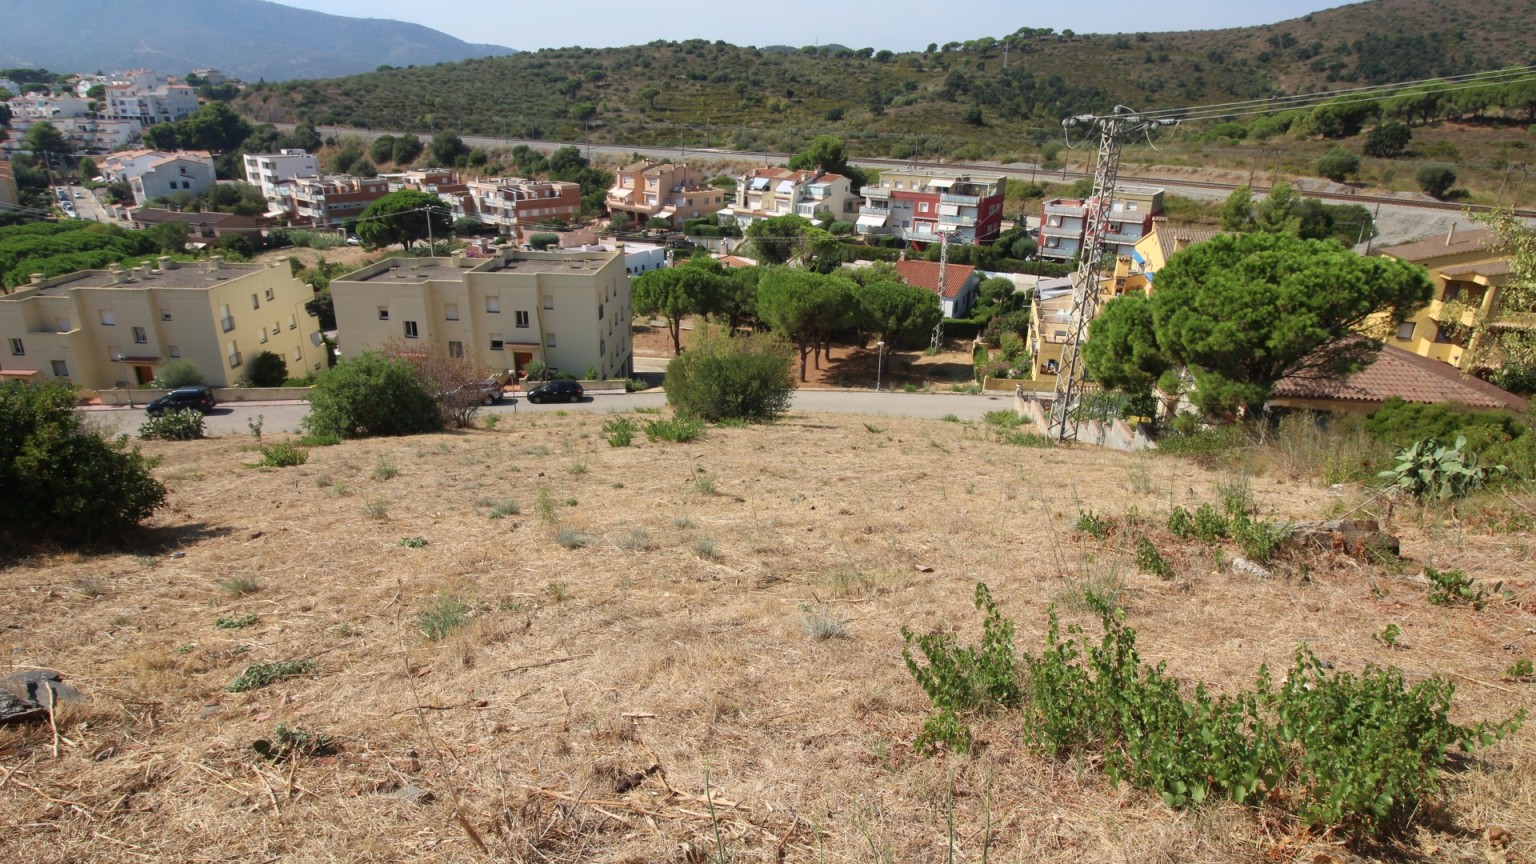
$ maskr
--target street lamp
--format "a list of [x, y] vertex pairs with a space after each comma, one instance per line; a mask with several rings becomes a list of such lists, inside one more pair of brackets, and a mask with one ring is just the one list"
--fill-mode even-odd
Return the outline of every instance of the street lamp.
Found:
[[881, 375], [883, 368], [883, 357], [885, 346], [885, 342], [882, 340], [877, 341], [877, 383], [876, 390], [878, 393], [881, 389]]

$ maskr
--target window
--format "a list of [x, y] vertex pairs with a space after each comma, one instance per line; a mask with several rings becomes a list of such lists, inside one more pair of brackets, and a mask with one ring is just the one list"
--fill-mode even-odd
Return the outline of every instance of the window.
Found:
[[106, 310], [98, 310], [100, 323], [104, 326], [115, 326], [115, 315], [112, 311]]
[[552, 332], [545, 333], [545, 346], [551, 348], [556, 347], [556, 335]]
[[274, 289], [268, 287], [265, 291], [265, 297], [268, 301], [272, 301], [274, 298]]
[[173, 321], [173, 316], [171, 310], [163, 308], [160, 311], [160, 316], [162, 321]]
[[486, 296], [486, 313], [500, 313], [500, 308], [499, 297], [495, 296]]
[[410, 339], [415, 339], [419, 337], [417, 322], [408, 320], [403, 322], [403, 330], [405, 338]]
[[15, 356], [25, 356], [25, 351], [22, 339], [18, 338], [10, 338], [10, 346], [11, 354]]
[[918, 211], [921, 213], [928, 213], [928, 202], [919, 202], [919, 206]]
[[66, 361], [58, 360], [51, 361], [53, 375], [56, 377], [69, 377]]
[[555, 308], [553, 295], [545, 295], [543, 302], [543, 308], [547, 310], [551, 310]]
[[299, 347], [295, 347], [293, 351], [293, 355], [292, 359], [297, 362], [302, 361], [302, 349]]
[[447, 304], [445, 307], [445, 320], [454, 321], [460, 320], [459, 310], [457, 304]]
[[490, 334], [490, 350], [497, 351], [503, 350], [504, 342], [500, 334], [494, 334]]
[[389, 311], [387, 306], [377, 307], [378, 315], [378, 320], [385, 321], [389, 320]]
[[273, 324], [272, 331], [274, 336], [281, 332], [282, 328], [281, 326], [281, 322], [275, 319]]
[[144, 328], [136, 326], [132, 328], [133, 341], [137, 344], [147, 344], [147, 334]]
[[259, 343], [265, 344], [268, 340], [268, 332], [266, 327], [262, 327], [259, 332]]
[[251, 303], [252, 309], [260, 309], [260, 301], [258, 295], [253, 293], [251, 296]]
[[529, 313], [526, 311], [516, 311], [516, 326], [520, 328], [525, 328], [529, 327]]
[[598, 317], [601, 321], [604, 317], [604, 304], [600, 302], [598, 309]]
[[181, 355], [178, 345], [168, 345], [168, 355], [172, 358], [179, 358]]
[[457, 358], [461, 358], [464, 356], [463, 345], [462, 341], [450, 341], [448, 344], [448, 352], [450, 357]]
[[243, 359], [238, 349], [237, 343], [234, 341], [227, 342], [227, 352], [229, 364], [231, 368], [237, 367], [243, 364]]
[[288, 324], [288, 330], [296, 329], [296, 316], [290, 314]]
[[1412, 339], [1416, 326], [1415, 322], [1409, 321], [1401, 324], [1395, 337], [1400, 340], [1407, 340]]
[[600, 355], [606, 355], [606, 339], [600, 339]]

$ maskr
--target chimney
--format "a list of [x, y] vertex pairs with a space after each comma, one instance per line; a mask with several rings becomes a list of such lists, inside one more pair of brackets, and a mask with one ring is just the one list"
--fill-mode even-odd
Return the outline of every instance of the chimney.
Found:
[[124, 270], [120, 264], [113, 263], [108, 266], [108, 272], [111, 284], [119, 284], [123, 282], [125, 277]]
[[1445, 245], [1448, 246], [1452, 245], [1454, 239], [1457, 223], [1453, 221], [1450, 225], [1447, 236], [1445, 241]]
[[158, 256], [157, 263], [160, 270], [165, 271], [177, 269], [177, 264], [171, 256]]
[[41, 273], [33, 273], [28, 275], [30, 280], [29, 284], [34, 285], [39, 285], [44, 281], [45, 275]]
[[208, 270], [222, 270], [225, 262], [224, 256], [220, 255], [212, 255], [208, 260]]

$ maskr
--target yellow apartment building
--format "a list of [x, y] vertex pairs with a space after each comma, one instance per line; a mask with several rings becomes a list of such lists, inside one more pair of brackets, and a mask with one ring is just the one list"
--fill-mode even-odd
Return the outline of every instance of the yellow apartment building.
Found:
[[315, 320], [303, 309], [313, 290], [292, 277], [287, 265], [233, 264], [217, 256], [206, 262], [178, 264], [167, 257], [158, 258], [158, 266], [83, 271], [47, 279], [39, 277], [0, 299], [0, 373], [36, 380], [66, 379], [88, 391], [147, 384], [164, 364], [176, 358], [196, 364], [212, 387], [229, 386], [243, 379], [247, 364], [263, 350], [283, 356], [291, 376], [299, 377], [325, 368], [325, 348]]
[[1389, 345], [1466, 370], [1474, 363], [1475, 346], [1469, 340], [1469, 328], [1479, 320], [1492, 322], [1493, 326], [1531, 326], [1533, 322], [1500, 316], [1499, 294], [1511, 270], [1507, 258], [1494, 250], [1497, 238], [1493, 231], [1485, 228], [1458, 231], [1453, 227], [1447, 234], [1381, 250], [1382, 255], [1418, 264], [1426, 268], [1435, 288], [1430, 303], [1400, 326], [1396, 333], [1380, 334]]
[[342, 355], [380, 349], [395, 339], [418, 345], [425, 351], [472, 357], [491, 369], [520, 371], [533, 361], [580, 376], [591, 366], [604, 379], [627, 377], [632, 371], [630, 283], [621, 246], [614, 251], [572, 252], [538, 252], [504, 249], [488, 260], [457, 255], [447, 258], [387, 259], [331, 282]]

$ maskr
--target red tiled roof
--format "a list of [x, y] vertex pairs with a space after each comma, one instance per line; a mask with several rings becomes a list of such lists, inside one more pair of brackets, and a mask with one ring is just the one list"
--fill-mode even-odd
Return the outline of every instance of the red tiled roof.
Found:
[[[940, 264], [936, 262], [909, 260], [895, 261], [895, 267], [905, 283], [912, 286], [926, 288], [937, 293], [939, 289]], [[946, 275], [946, 289], [942, 295], [943, 299], [957, 299], [962, 289], [976, 269], [972, 265], [948, 264], [948, 271]]]
[[1491, 229], [1481, 228], [1455, 232], [1448, 237], [1436, 236], [1410, 243], [1381, 249], [1381, 254], [1416, 263], [1438, 258], [1480, 251], [1492, 251], [1497, 238]]
[[1524, 410], [1526, 403], [1524, 399], [1462, 372], [1449, 364], [1417, 355], [1397, 347], [1386, 345], [1372, 364], [1340, 379], [1286, 378], [1276, 383], [1271, 394], [1277, 398], [1330, 399], [1351, 402], [1381, 402], [1394, 396], [1408, 402], [1431, 403], [1451, 402], [1481, 408]]

